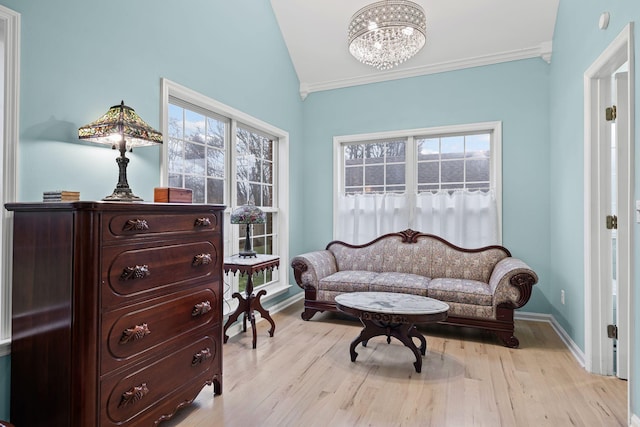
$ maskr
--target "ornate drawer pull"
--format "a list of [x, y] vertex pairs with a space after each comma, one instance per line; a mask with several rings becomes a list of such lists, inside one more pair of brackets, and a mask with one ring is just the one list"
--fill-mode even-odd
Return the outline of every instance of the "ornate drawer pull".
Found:
[[121, 399], [117, 407], [122, 407], [131, 404], [135, 403], [140, 400], [149, 393], [149, 390], [146, 383], [142, 383], [141, 385], [132, 387], [131, 389], [127, 391], [122, 394]]
[[143, 219], [131, 219], [126, 222], [123, 227], [124, 232], [125, 231], [144, 231], [149, 230], [149, 227], [147, 221]]
[[206, 348], [194, 354], [191, 365], [194, 366], [200, 364], [206, 360], [212, 357], [211, 352], [209, 348]]
[[202, 301], [204, 302], [196, 303], [192, 311], [192, 317], [197, 317], [195, 316], [203, 315], [211, 311], [211, 305], [210, 301]]
[[151, 333], [148, 327], [147, 323], [142, 323], [144, 324], [133, 326], [135, 327], [125, 329], [122, 334], [120, 340], [120, 344], [125, 344], [132, 341], [136, 341], [141, 339], [145, 336]]
[[211, 225], [211, 221], [209, 218], [205, 217], [201, 218], [196, 218], [194, 226], [197, 227], [208, 227]]
[[149, 276], [150, 274], [148, 265], [137, 265], [133, 267], [128, 267], [124, 268], [122, 273], [120, 277], [120, 280], [138, 279], [142, 279]]
[[192, 264], [194, 266], [206, 265], [211, 263], [212, 259], [211, 254], [207, 254], [203, 253], [204, 254], [199, 254], [194, 257]]

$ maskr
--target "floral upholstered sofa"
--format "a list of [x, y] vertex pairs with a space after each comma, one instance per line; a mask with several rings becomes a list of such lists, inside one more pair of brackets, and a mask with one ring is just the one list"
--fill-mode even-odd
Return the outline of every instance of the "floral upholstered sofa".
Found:
[[521, 260], [513, 257], [507, 249], [501, 246], [491, 246], [475, 249], [460, 248], [437, 236], [421, 233], [410, 229], [401, 232], [386, 234], [366, 244], [354, 245], [339, 241], [330, 242], [324, 250], [311, 252], [294, 257], [291, 261], [296, 283], [306, 291], [302, 319], [310, 320], [316, 312], [328, 310], [337, 311], [334, 298], [341, 293], [357, 291], [374, 291], [408, 293], [431, 297], [446, 302], [450, 307], [448, 319], [441, 323], [486, 329], [494, 333], [509, 347], [519, 347], [519, 341], [514, 335], [514, 310], [526, 304], [530, 298], [533, 286], [538, 280], [536, 273]]

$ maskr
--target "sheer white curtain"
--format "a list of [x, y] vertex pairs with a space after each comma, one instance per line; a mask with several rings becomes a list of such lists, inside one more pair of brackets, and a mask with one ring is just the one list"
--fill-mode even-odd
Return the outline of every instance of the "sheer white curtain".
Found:
[[355, 244], [360, 244], [368, 242], [383, 234], [405, 230], [409, 225], [409, 206], [407, 194], [399, 194], [389, 193], [387, 194], [360, 194], [340, 196], [338, 201], [336, 231], [336, 239]]
[[422, 232], [437, 235], [456, 245], [466, 248], [475, 248], [499, 243], [498, 212], [496, 198], [494, 192], [482, 192], [478, 191], [472, 192], [459, 190], [450, 194], [446, 191], [435, 193], [426, 192], [418, 194], [416, 202], [415, 229]]
[[339, 196], [336, 220], [336, 239], [355, 244], [365, 243], [383, 234], [400, 231], [410, 228], [414, 230], [439, 236], [456, 245], [466, 248], [475, 248], [499, 243], [498, 214], [496, 197], [493, 192], [471, 192], [459, 190], [454, 192], [422, 193], [415, 196], [415, 201], [406, 194], [363, 194]]

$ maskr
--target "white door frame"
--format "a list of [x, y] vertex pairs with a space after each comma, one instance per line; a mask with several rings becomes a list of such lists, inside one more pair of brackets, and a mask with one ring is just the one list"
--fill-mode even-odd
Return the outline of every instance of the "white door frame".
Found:
[[[629, 101], [627, 129], [618, 129], [618, 132], [626, 132], [628, 147], [620, 147], [627, 156], [619, 167], [618, 180], [622, 193], [618, 199], [618, 224], [619, 270], [618, 287], [628, 285], [629, 297], [625, 300], [628, 314], [633, 295], [633, 290], [630, 282], [633, 278], [633, 228], [634, 170], [634, 68], [633, 23], [629, 23], [584, 74], [584, 213], [585, 334], [585, 367], [589, 372], [611, 376], [613, 367], [612, 341], [606, 335], [605, 325], [611, 322], [612, 304], [611, 282], [602, 279], [610, 275], [610, 268], [601, 266], [599, 261], [610, 249], [603, 244], [610, 234], [604, 227], [608, 208], [593, 203], [610, 195], [610, 189], [604, 186], [606, 170], [610, 169], [610, 148], [597, 143], [607, 138], [608, 128], [605, 124], [603, 107], [610, 97], [611, 75], [626, 61], [629, 67], [629, 81], [627, 93]], [[628, 348], [632, 348], [633, 326], [628, 315], [626, 321], [628, 328], [621, 339], [627, 339]], [[632, 378], [631, 367], [627, 362], [628, 375]]]

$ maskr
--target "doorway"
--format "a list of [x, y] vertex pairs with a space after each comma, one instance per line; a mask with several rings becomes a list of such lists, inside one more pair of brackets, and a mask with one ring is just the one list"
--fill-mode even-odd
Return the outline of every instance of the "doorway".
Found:
[[[605, 375], [616, 375], [624, 380], [628, 374], [631, 331], [630, 312], [633, 245], [632, 237], [635, 205], [633, 180], [634, 102], [633, 24], [629, 23], [625, 28], [584, 74], [585, 116], [584, 161], [585, 244], [584, 255], [585, 277], [585, 367], [589, 372]], [[609, 336], [614, 334], [617, 326], [617, 339]]]

